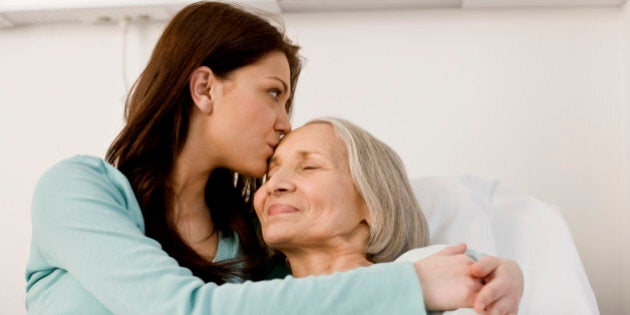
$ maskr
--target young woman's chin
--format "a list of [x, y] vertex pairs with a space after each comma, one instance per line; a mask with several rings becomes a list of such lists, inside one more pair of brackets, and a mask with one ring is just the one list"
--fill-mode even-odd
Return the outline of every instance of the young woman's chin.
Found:
[[262, 178], [265, 174], [267, 170], [267, 164], [265, 160], [263, 163], [259, 163], [259, 165], [255, 164], [250, 165], [246, 167], [244, 167], [240, 169], [235, 169], [236, 172], [244, 176], [256, 178]]

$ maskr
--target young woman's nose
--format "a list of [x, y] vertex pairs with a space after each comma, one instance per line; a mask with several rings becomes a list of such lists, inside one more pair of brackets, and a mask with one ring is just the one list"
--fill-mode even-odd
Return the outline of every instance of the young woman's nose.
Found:
[[276, 123], [274, 127], [276, 131], [280, 133], [281, 137], [283, 136], [291, 130], [291, 125], [289, 116], [286, 110], [287, 109], [281, 108], [276, 119]]

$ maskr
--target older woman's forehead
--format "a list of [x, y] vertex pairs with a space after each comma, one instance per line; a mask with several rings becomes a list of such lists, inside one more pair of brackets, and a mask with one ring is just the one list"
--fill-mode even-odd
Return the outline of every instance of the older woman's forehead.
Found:
[[327, 157], [337, 163], [347, 161], [347, 154], [345, 145], [341, 139], [337, 135], [329, 124], [318, 123], [316, 124], [309, 124], [296, 129], [292, 131], [283, 138], [272, 158], [272, 161], [279, 159], [278, 155], [287, 153], [300, 158], [306, 158], [310, 156], [322, 156]]

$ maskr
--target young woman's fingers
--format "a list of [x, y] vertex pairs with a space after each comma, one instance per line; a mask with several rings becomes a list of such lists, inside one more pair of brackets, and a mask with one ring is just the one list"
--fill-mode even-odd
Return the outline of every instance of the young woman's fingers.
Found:
[[500, 259], [493, 257], [485, 257], [476, 264], [470, 267], [470, 273], [482, 278], [486, 284], [481, 290], [477, 296], [473, 305], [476, 311], [481, 311], [484, 309], [495, 309], [491, 314], [508, 314], [515, 313], [518, 309], [518, 305], [524, 289], [523, 276], [521, 269], [516, 262], [508, 259]]
[[494, 303], [502, 297], [506, 292], [510, 292], [504, 288], [507, 286], [503, 283], [494, 281], [483, 286], [479, 292], [473, 304], [474, 309], [479, 313]]
[[460, 248], [451, 249], [439, 254], [439, 252], [428, 257], [417, 261], [414, 264], [418, 278], [421, 284], [425, 305], [428, 310], [440, 310], [453, 309], [472, 306], [477, 294], [483, 287], [481, 279], [470, 276], [469, 268], [473, 262], [465, 253], [455, 254], [450, 254], [462, 251], [466, 246], [459, 246]]
[[470, 268], [470, 272], [472, 276], [479, 278], [484, 278], [491, 274], [501, 263], [501, 259], [493, 256], [483, 256], [474, 264]]
[[518, 311], [520, 299], [518, 297], [511, 295], [504, 295], [496, 301], [487, 307], [486, 308], [484, 315], [517, 315]]
[[465, 243], [459, 243], [461, 244], [446, 247], [437, 253], [437, 254], [448, 255], [455, 255], [465, 253], [467, 246]]

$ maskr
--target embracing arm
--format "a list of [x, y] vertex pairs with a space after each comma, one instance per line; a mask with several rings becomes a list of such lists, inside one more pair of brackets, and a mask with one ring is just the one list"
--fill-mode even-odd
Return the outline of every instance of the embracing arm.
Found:
[[390, 263], [328, 276], [254, 282], [220, 285], [205, 283], [166, 254], [155, 240], [145, 236], [143, 222], [133, 193], [124, 176], [100, 159], [83, 157], [64, 162], [54, 167], [42, 177], [36, 190], [32, 208], [33, 231], [31, 260], [27, 271], [29, 291], [27, 301], [33, 311], [47, 303], [79, 303], [76, 296], [54, 295], [68, 300], [45, 301], [51, 294], [45, 290], [64, 290], [63, 278], [69, 278], [86, 292], [82, 296], [92, 298], [110, 311], [117, 314], [291, 314], [382, 314], [386, 313], [423, 314], [424, 308], [420, 286], [413, 265], [406, 263]]

